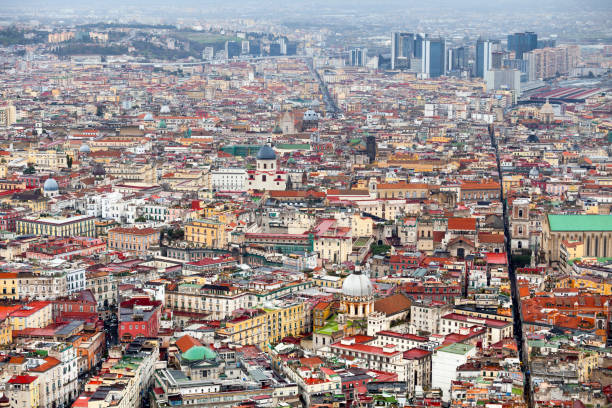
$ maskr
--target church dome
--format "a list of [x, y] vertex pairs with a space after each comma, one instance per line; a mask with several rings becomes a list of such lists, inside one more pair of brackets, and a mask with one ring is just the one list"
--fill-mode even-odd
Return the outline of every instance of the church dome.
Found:
[[90, 153], [91, 151], [91, 150], [88, 144], [84, 143], [80, 146], [79, 151], [81, 153]]
[[310, 110], [310, 109], [306, 111], [303, 116], [303, 121], [318, 121], [319, 117], [317, 113], [313, 110]]
[[373, 293], [373, 287], [370, 280], [367, 276], [357, 272], [352, 274], [351, 274], [344, 280], [342, 288], [342, 293], [344, 296], [357, 297], [371, 297]]
[[106, 172], [102, 164], [96, 162], [93, 166], [92, 171], [92, 175], [97, 176], [102, 176], [106, 175]]
[[57, 191], [59, 190], [59, 186], [56, 180], [52, 178], [50, 178], [46, 180], [43, 186], [43, 190], [46, 192], [50, 192]]
[[547, 99], [545, 104], [542, 106], [540, 110], [541, 114], [554, 114], [554, 110], [548, 99]]
[[181, 355], [184, 360], [190, 361], [213, 360], [216, 358], [216, 353], [208, 347], [202, 346], [194, 346]]
[[260, 148], [260, 149], [257, 154], [256, 159], [259, 160], [276, 160], [276, 154], [273, 149], [269, 146], [265, 145]]
[[152, 114], [151, 113], [147, 113], [144, 117], [144, 121], [154, 121], [154, 118]]

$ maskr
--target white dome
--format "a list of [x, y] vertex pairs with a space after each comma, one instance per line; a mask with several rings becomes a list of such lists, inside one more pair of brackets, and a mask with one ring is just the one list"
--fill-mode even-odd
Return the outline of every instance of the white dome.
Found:
[[91, 151], [91, 150], [88, 144], [84, 143], [80, 146], [79, 151], [81, 153], [90, 153]]
[[342, 289], [342, 293], [344, 296], [357, 297], [368, 297], [372, 296], [373, 292], [373, 287], [369, 278], [365, 275], [358, 273], [353, 273], [346, 278], [343, 283]]
[[58, 183], [52, 178], [48, 178], [45, 182], [43, 186], [43, 190], [47, 192], [49, 192], [58, 191], [59, 189]]
[[151, 113], [147, 113], [144, 117], [144, 121], [154, 121], [154, 118], [152, 114]]

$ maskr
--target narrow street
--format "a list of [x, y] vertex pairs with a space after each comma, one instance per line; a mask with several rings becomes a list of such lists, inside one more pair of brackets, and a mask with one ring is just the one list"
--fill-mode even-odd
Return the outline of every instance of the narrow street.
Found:
[[314, 67], [312, 58], [307, 60], [307, 66], [313, 77], [315, 79], [319, 82], [319, 88], [324, 100], [326, 111], [331, 117], [335, 117], [340, 111], [335, 101], [331, 96], [327, 87], [327, 86], [321, 77], [318, 72]]
[[524, 378], [524, 397], [527, 404], [528, 408], [533, 408], [531, 389], [531, 383], [528, 359], [528, 353], [523, 334], [521, 305], [516, 274], [511, 255], [511, 238], [509, 220], [509, 211], [507, 207], [507, 201], [504, 195], [502, 179], [502, 173], [497, 141], [495, 137], [494, 127], [490, 124], [489, 129], [489, 135], [492, 147], [494, 148], [500, 185], [500, 199], [502, 203], [503, 212], [504, 230], [506, 251], [508, 262], [508, 273], [511, 286], [512, 311], [513, 317], [514, 334], [517, 345], [519, 357]]

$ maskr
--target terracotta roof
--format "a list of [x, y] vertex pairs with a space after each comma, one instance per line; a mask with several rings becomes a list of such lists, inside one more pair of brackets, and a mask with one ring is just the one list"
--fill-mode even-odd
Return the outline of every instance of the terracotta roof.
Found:
[[44, 357], [45, 363], [41, 364], [38, 366], [30, 370], [30, 371], [37, 372], [44, 372], [58, 365], [61, 361], [56, 358], [52, 357]]
[[466, 218], [452, 217], [448, 219], [448, 230], [471, 230], [476, 231], [476, 218]]
[[478, 236], [478, 242], [481, 243], [502, 244], [504, 243], [504, 236], [503, 234], [483, 233], [479, 233]]
[[392, 315], [406, 310], [410, 308], [412, 303], [410, 298], [400, 293], [401, 294], [396, 294], [383, 299], [377, 300], [375, 303], [375, 310], [383, 313], [387, 315]]
[[198, 340], [194, 338], [189, 335], [185, 335], [180, 338], [176, 340], [175, 344], [180, 350], [183, 353], [195, 346], [202, 346], [202, 345]]

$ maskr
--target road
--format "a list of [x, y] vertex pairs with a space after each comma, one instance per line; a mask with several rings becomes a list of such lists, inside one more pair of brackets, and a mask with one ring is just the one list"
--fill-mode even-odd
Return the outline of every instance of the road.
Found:
[[315, 79], [319, 82], [319, 88], [323, 96], [324, 101], [326, 108], [326, 112], [332, 117], [336, 117], [341, 111], [338, 107], [335, 101], [331, 96], [329, 92], [328, 88], [326, 84], [322, 79], [317, 70], [314, 68], [312, 59], [307, 60], [307, 66], [313, 77]]
[[495, 153], [499, 180], [500, 182], [500, 196], [502, 204], [506, 252], [508, 261], [508, 273], [511, 286], [511, 292], [514, 336], [516, 341], [524, 379], [524, 395], [528, 408], [533, 408], [531, 389], [531, 381], [528, 360], [528, 353], [523, 332], [521, 307], [520, 298], [516, 276], [515, 268], [511, 256], [511, 239], [509, 221], [509, 212], [507, 206], [507, 201], [504, 195], [502, 179], [502, 173], [497, 141], [495, 137], [493, 125], [489, 129], [490, 140]]

